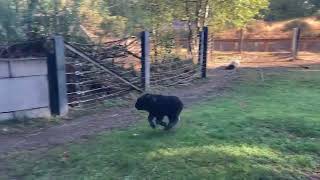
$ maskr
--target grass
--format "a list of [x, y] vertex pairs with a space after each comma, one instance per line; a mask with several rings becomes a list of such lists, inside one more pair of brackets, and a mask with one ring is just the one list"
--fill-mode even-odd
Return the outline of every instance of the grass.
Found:
[[184, 111], [180, 127], [174, 131], [170, 132], [150, 129], [145, 121], [127, 130], [116, 130], [102, 134], [89, 140], [88, 142], [59, 147], [41, 155], [19, 154], [9, 158], [10, 175], [18, 178], [31, 179], [123, 179], [127, 180], [136, 179], [256, 179], [306, 179], [307, 175], [319, 168], [320, 162], [320, 115], [319, 111], [320, 93], [319, 85], [320, 79], [320, 74], [315, 72], [265, 73], [264, 81], [261, 80], [259, 74], [254, 71], [248, 71], [235, 83], [233, 91], [227, 96], [209, 99]]

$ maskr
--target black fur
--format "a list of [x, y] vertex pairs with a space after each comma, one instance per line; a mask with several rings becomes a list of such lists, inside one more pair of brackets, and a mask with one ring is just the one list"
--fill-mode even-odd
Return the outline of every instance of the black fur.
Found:
[[[168, 130], [172, 128], [178, 123], [180, 114], [183, 109], [183, 104], [179, 98], [175, 96], [168, 96], [149, 94], [145, 94], [137, 99], [135, 106], [136, 110], [143, 110], [149, 112], [148, 120], [151, 127], [153, 128], [157, 127], [153, 121], [155, 117], [156, 119], [156, 124], [163, 126], [165, 130]], [[165, 116], [167, 116], [169, 120], [168, 124], [162, 121]]]
[[227, 70], [232, 70], [236, 69], [236, 66], [232, 64], [230, 65], [229, 65], [224, 69]]

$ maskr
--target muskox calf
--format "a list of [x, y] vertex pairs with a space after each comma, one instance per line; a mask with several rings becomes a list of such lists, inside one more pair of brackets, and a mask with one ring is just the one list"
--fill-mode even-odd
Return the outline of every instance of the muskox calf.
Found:
[[[137, 110], [143, 110], [149, 112], [148, 120], [150, 125], [153, 129], [157, 127], [156, 126], [154, 122], [154, 119], [156, 119], [156, 124], [163, 126], [165, 130], [168, 130], [174, 127], [178, 122], [180, 118], [179, 116], [181, 112], [183, 109], [183, 104], [179, 98], [175, 96], [168, 96], [149, 94], [145, 94], [137, 99], [135, 106]], [[164, 122], [163, 119], [166, 115], [169, 119], [169, 123]]]
[[226, 70], [233, 70], [239, 67], [240, 65], [240, 61], [236, 60], [232, 61], [225, 69]]

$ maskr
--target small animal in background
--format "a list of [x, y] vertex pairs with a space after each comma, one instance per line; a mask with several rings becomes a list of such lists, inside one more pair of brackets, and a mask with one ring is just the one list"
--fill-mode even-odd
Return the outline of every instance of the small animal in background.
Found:
[[[154, 129], [156, 128], [156, 124], [164, 127], [164, 130], [169, 130], [175, 126], [178, 122], [180, 119], [180, 114], [183, 109], [184, 106], [182, 102], [178, 97], [174, 96], [166, 96], [162, 95], [150, 94], [147, 93], [138, 98], [136, 102], [135, 107], [137, 110], [141, 110], [149, 112], [148, 120], [151, 127]], [[164, 122], [163, 120], [166, 115], [169, 119], [169, 123]], [[154, 121], [155, 118], [155, 123]]]
[[239, 67], [240, 65], [240, 61], [238, 60], [234, 60], [224, 69], [229, 70], [233, 70]]

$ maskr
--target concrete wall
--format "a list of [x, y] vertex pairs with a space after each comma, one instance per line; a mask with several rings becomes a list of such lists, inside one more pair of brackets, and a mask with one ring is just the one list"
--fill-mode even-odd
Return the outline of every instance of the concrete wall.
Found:
[[18, 118], [31, 118], [48, 117], [50, 116], [49, 103], [49, 94], [47, 74], [47, 65], [46, 58], [26, 58], [22, 59], [0, 59], [0, 121]]

